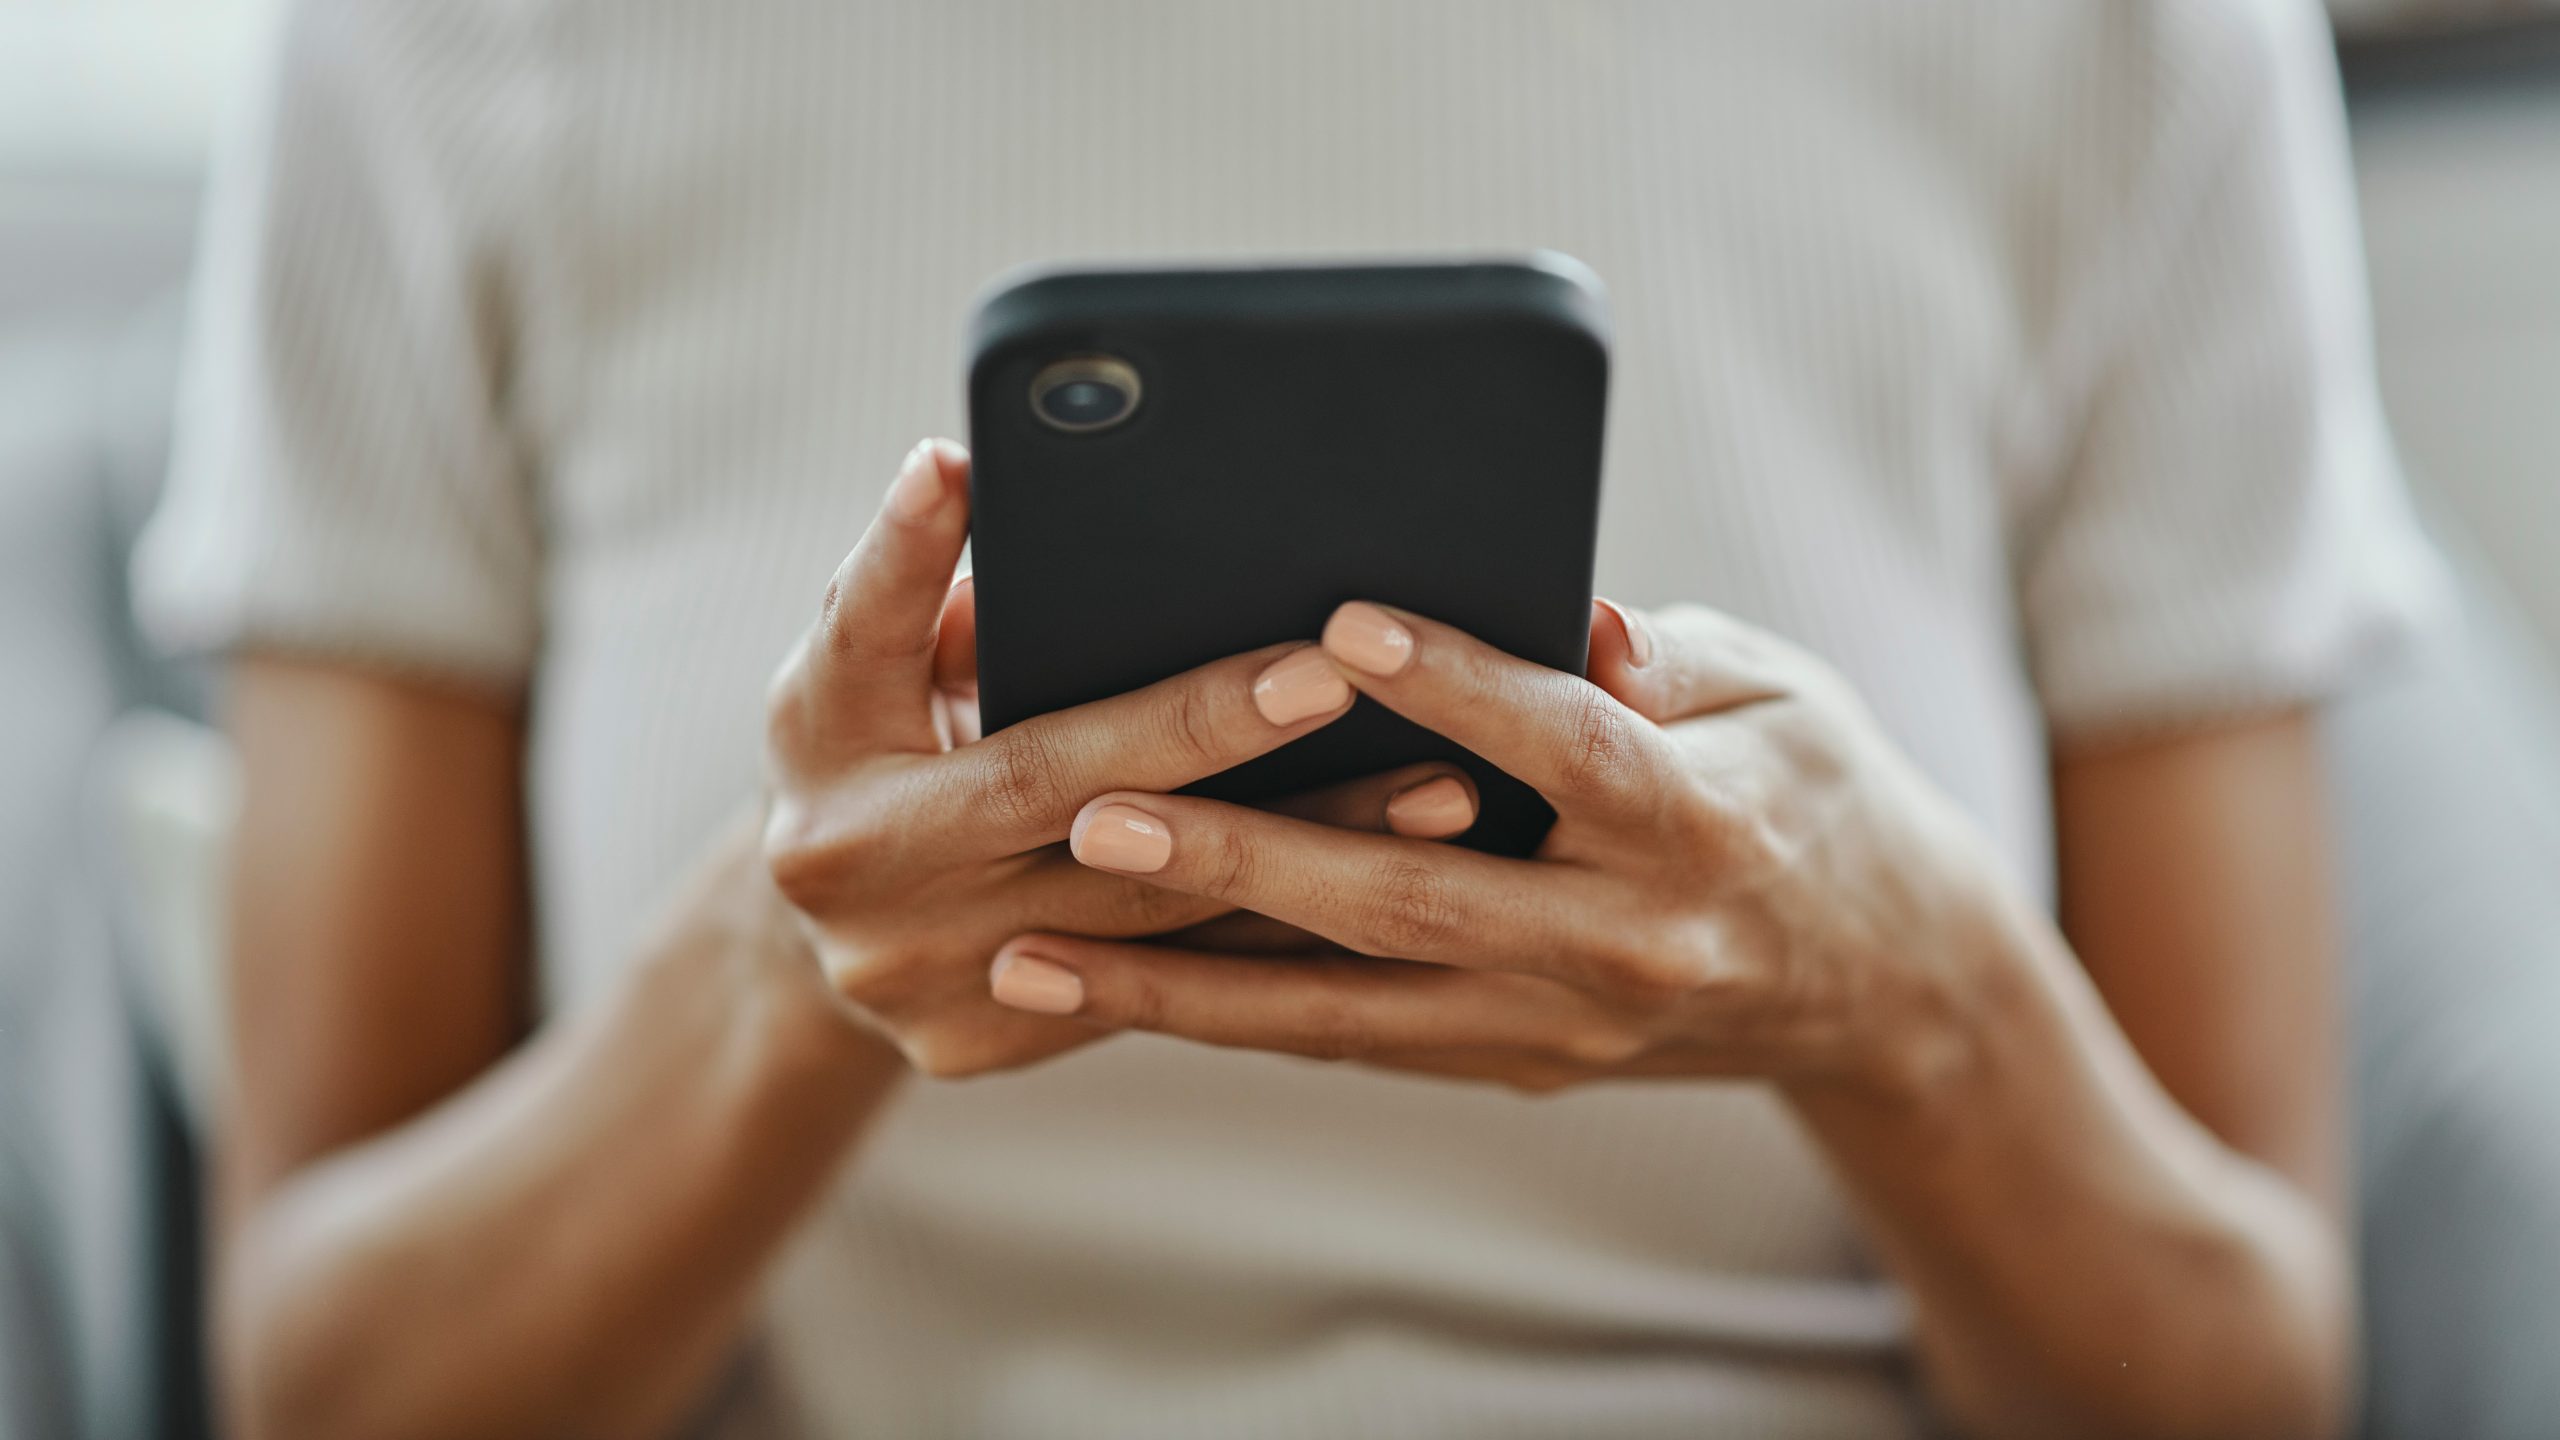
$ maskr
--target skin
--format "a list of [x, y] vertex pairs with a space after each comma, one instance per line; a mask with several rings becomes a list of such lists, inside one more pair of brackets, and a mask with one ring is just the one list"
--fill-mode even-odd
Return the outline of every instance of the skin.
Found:
[[[955, 748], [974, 733], [974, 652], [967, 587], [946, 594], [966, 523], [957, 500], [909, 520], [893, 503], [854, 550], [769, 696], [773, 792], [712, 845], [692, 886], [661, 916], [620, 988], [594, 1007], [530, 1030], [519, 703], [339, 667], [268, 658], [238, 667], [229, 718], [248, 780], [231, 904], [232, 1074], [216, 1159], [216, 1378], [229, 1431], [244, 1436], [656, 1436], [678, 1426], [718, 1375], [767, 1261], [856, 1149], [868, 1121], [912, 1070], [949, 1077], [1023, 1062], [1101, 1039], [1089, 1025], [1010, 1011], [987, 995], [985, 967], [999, 942], [1027, 925], [1138, 935], [1209, 919], [1188, 934], [1272, 945], [1300, 937], [1216, 920], [1228, 907], [1082, 869], [1058, 845], [1092, 789], [1175, 785], [1222, 770], [1323, 723], [1266, 719], [1254, 682], [1299, 647], [1279, 647]], [[1286, 808], [1329, 823], [1445, 836], [1472, 822], [1472, 805], [1413, 812], [1400, 798], [1450, 781], [1427, 765], [1303, 798]], [[966, 462], [953, 447], [911, 454], [896, 496], [957, 497]], [[907, 847], [883, 822], [892, 820], [935, 843]]]
[[[434, 692], [336, 667], [254, 662], [239, 675], [234, 723], [250, 773], [234, 929], [238, 1072], [219, 1159], [222, 1269], [216, 1334], [227, 1408], [240, 1434], [657, 1434], [681, 1422], [715, 1375], [764, 1266], [910, 1072], [950, 1078], [1024, 1066], [1130, 1028], [1544, 1092], [1579, 1083], [1751, 1078], [1772, 1084], [1823, 1147], [1914, 1302], [1923, 1372], [1948, 1416], [1972, 1435], [2323, 1436], [2341, 1424], [2352, 1303], [2339, 1222], [2333, 1002], [2312, 752], [2300, 717], [2280, 717], [2057, 762], [2062, 927], [2017, 893], [1961, 816], [1884, 738], [1839, 676], [1788, 645], [1706, 611], [1595, 611], [1591, 681], [1537, 669], [1420, 616], [1348, 606], [1318, 647], [1278, 646], [978, 740], [971, 593], [950, 583], [966, 532], [965, 456], [945, 441], [914, 452], [769, 696], [771, 797], [718, 845], [610, 998], [526, 1036], [520, 715], [507, 700]], [[1263, 812], [1168, 793], [1339, 717], [1355, 689], [1454, 736], [1546, 792], [1562, 817], [1539, 857], [1505, 861], [1435, 843], [1473, 818], [1463, 781], [1417, 768]]]

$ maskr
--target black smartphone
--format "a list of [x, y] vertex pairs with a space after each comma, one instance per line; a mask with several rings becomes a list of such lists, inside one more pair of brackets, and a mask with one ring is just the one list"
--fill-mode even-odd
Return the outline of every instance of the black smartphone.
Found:
[[[1442, 620], [1533, 662], [1579, 674], [1585, 666], [1609, 364], [1605, 299], [1587, 267], [1547, 253], [1513, 261], [1040, 272], [1001, 284], [976, 309], [968, 371], [981, 717], [986, 731], [1146, 685], [1226, 655], [1293, 638], [1313, 639], [1338, 603], [1367, 598]], [[1341, 720], [1191, 790], [1248, 803], [1434, 758], [1466, 766], [1480, 789], [1480, 817], [1461, 842], [1502, 854], [1534, 851], [1554, 817], [1538, 794], [1458, 746], [1363, 699]]]

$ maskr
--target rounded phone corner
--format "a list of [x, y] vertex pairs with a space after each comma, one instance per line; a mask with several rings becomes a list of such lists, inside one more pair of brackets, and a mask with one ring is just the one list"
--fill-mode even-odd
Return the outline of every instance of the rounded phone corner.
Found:
[[1562, 298], [1556, 308], [1572, 327], [1585, 333], [1597, 346], [1605, 359], [1614, 342], [1610, 295], [1605, 282], [1594, 268], [1565, 251], [1539, 248], [1516, 263], [1547, 281], [1562, 286]]

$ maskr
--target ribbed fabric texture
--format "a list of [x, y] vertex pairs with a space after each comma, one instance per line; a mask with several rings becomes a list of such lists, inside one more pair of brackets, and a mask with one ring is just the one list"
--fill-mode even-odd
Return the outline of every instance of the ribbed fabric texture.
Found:
[[[2316, 14], [2292, 3], [1530, 3], [1526, 0], [1096, 0], [621, 0], [608, 4], [311, 0], [287, 27], [276, 77], [217, 189], [175, 488], [139, 566], [144, 613], [173, 643], [283, 647], [531, 685], [544, 976], [564, 1005], [610, 982], [673, 875], [757, 779], [761, 688], [915, 436], [959, 430], [959, 330], [977, 288], [1013, 264], [1093, 259], [1568, 250], [1611, 283], [1618, 333], [1600, 579], [1613, 597], [1717, 604], [1825, 652], [2034, 888], [2048, 886], [2047, 743], [2187, 723], [2327, 694], [2418, 612], [2433, 573], [2404, 513], [2371, 389], [2336, 101]], [[1546, 1100], [1130, 1039], [1008, 1078], [913, 1090], [779, 1270], [754, 1366], [715, 1422], [741, 1434], [1044, 1436], [1885, 1436], [1915, 1431], [1900, 1310], [1808, 1144], [1766, 1092], [1744, 1085], [1600, 1089]]]

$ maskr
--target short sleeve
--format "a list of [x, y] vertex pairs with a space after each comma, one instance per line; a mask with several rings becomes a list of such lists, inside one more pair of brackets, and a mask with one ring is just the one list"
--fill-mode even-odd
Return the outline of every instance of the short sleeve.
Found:
[[217, 161], [207, 206], [176, 417], [169, 487], [135, 554], [136, 611], [155, 640], [178, 651], [253, 648], [319, 654], [505, 684], [521, 682], [539, 643], [540, 539], [526, 460], [507, 409], [509, 143], [488, 121], [495, 63], [457, 17], [472, 7], [308, 0], [279, 24], [271, 74]]
[[2340, 96], [2323, 20], [2307, 0], [2145, 7], [2158, 31], [2134, 91], [2145, 116], [2123, 187], [2053, 363], [2064, 415], [2055, 488], [2017, 541], [2019, 604], [2029, 667], [2050, 727], [2059, 739], [2171, 729], [2327, 699], [2394, 651], [2444, 602], [2441, 572], [2409, 509], [2377, 391]]

